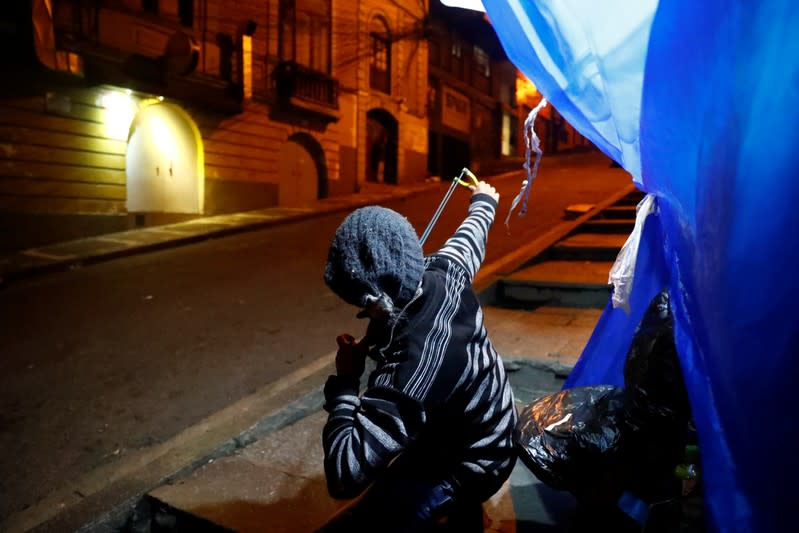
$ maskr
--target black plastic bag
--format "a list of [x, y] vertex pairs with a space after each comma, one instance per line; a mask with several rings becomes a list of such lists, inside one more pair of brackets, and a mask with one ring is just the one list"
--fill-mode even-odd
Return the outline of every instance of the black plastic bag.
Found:
[[619, 460], [619, 445], [624, 429], [624, 392], [621, 388], [612, 386], [598, 386], [567, 389], [535, 400], [521, 412], [515, 434], [516, 445], [523, 463], [544, 483], [554, 488], [579, 493], [594, 485], [616, 466]]
[[654, 298], [637, 328], [625, 361], [624, 374], [626, 399], [625, 432], [625, 460], [634, 474], [628, 481], [628, 488], [646, 500], [663, 498], [673, 480], [674, 467], [682, 460], [687, 439], [690, 416], [690, 406], [674, 339], [673, 322], [668, 293], [663, 291]]
[[651, 302], [636, 330], [626, 357], [624, 369], [624, 381], [628, 399], [628, 409], [632, 417], [645, 419], [660, 418], [678, 418], [681, 424], [690, 414], [689, 403], [675, 343], [673, 322], [668, 293], [662, 290]]
[[535, 400], [521, 412], [514, 436], [521, 461], [543, 482], [556, 489], [567, 490], [576, 496], [594, 500], [614, 501], [625, 490], [633, 490], [643, 497], [654, 499], [669, 491], [673, 468], [679, 462], [686, 438], [690, 409], [673, 335], [673, 324], [668, 295], [664, 290], [653, 299], [635, 332], [626, 358], [624, 370], [625, 388], [606, 385], [568, 389]]

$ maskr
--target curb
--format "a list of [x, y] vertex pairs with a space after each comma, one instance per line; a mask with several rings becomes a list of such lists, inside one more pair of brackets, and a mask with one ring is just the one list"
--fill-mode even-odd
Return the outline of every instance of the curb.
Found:
[[[53, 259], [46, 263], [25, 266], [15, 269], [12, 265], [7, 271], [0, 266], [0, 288], [7, 287], [10, 282], [52, 273], [59, 272], [125, 257], [182, 246], [217, 238], [258, 230], [277, 225], [298, 222], [335, 213], [356, 209], [368, 205], [373, 205], [384, 201], [405, 199], [439, 189], [446, 181], [424, 184], [412, 189], [381, 193], [362, 193], [362, 196], [344, 202], [337, 197], [329, 198], [331, 205], [324, 205], [325, 200], [321, 200], [323, 204], [311, 209], [298, 208], [298, 212], [275, 217], [270, 219], [243, 223], [239, 225], [221, 228], [209, 229], [201, 233], [172, 237], [159, 242], [136, 244], [123, 248], [106, 251], [91, 252], [82, 256], [63, 259]], [[135, 229], [122, 232], [112, 233], [55, 243], [8, 253], [0, 257], [0, 264], [4, 258], [27, 252], [40, 250], [70, 242], [77, 242], [106, 238]], [[169, 224], [141, 229], [169, 228], [174, 226], [195, 223], [199, 221], [212, 222], [214, 217], [199, 217], [183, 223]], [[519, 175], [523, 169], [487, 176], [494, 181], [507, 179]], [[257, 213], [266, 211], [271, 208], [242, 212], [243, 213]], [[238, 213], [230, 213], [222, 216], [230, 216]]]
[[[8, 285], [9, 282], [45, 274], [62, 271], [111, 260], [185, 245], [261, 229], [277, 225], [296, 222], [360, 207], [374, 203], [375, 199], [371, 198], [346, 204], [319, 208], [276, 217], [271, 219], [244, 223], [240, 225], [222, 228], [210, 229], [201, 233], [179, 236], [152, 243], [135, 244], [126, 248], [90, 253], [77, 257], [59, 260], [55, 259], [43, 264], [27, 266], [16, 270], [12, 267], [6, 271], [0, 270], [0, 280], [4, 281], [3, 286]], [[75, 242], [108, 237], [115, 234], [104, 234], [73, 241], [67, 241], [9, 253], [7, 257], [31, 250], [38, 250], [68, 242]], [[424, 188], [401, 194], [389, 194], [380, 200], [408, 198], [422, 193], [429, 189]], [[214, 217], [201, 217], [192, 220], [195, 224], [198, 220], [211, 222]], [[162, 225], [146, 229], [162, 228], [167, 230], [174, 225]]]

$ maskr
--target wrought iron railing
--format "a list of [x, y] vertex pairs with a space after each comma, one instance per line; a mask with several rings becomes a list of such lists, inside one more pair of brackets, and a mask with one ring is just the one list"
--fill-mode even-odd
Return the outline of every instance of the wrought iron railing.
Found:
[[338, 109], [338, 102], [339, 84], [337, 80], [330, 77], [323, 73], [315, 71], [291, 61], [286, 61], [278, 64], [275, 70], [275, 80], [278, 97], [286, 102], [293, 98], [333, 109]]

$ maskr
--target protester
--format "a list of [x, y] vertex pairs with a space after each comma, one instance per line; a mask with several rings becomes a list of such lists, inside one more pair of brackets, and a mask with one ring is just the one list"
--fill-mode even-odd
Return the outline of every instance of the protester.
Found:
[[[510, 474], [516, 459], [511, 435], [517, 419], [513, 398], [500, 358], [489, 339], [483, 323], [483, 314], [471, 283], [484, 257], [488, 230], [494, 220], [499, 194], [486, 182], [474, 185], [467, 218], [439, 251], [425, 258], [417, 235], [408, 220], [390, 209], [373, 206], [357, 209], [342, 222], [332, 241], [324, 274], [327, 285], [343, 300], [362, 309], [358, 317], [370, 318], [365, 337], [359, 341], [347, 333], [337, 338], [336, 374], [325, 383], [325, 409], [330, 414], [323, 431], [324, 464], [329, 492], [334, 498], [362, 498], [325, 527], [323, 531], [422, 531], [441, 526], [458, 532], [483, 531], [482, 503], [498, 490]], [[376, 369], [370, 373], [365, 391], [359, 397], [359, 384], [367, 355], [376, 362]]]

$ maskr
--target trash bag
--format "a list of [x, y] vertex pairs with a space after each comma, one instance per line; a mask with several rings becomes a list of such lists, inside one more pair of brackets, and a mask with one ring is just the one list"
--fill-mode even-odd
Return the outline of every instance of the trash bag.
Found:
[[625, 361], [624, 372], [625, 394], [625, 460], [636, 474], [628, 480], [628, 488], [645, 500], [664, 499], [675, 482], [672, 472], [683, 456], [688, 437], [691, 415], [690, 406], [674, 339], [673, 322], [668, 292], [662, 291], [652, 301], [636, 329]]
[[690, 408], [674, 341], [672, 318], [667, 291], [663, 291], [653, 299], [636, 330], [625, 361], [623, 387], [608, 385], [570, 388], [535, 400], [521, 412], [514, 436], [520, 459], [541, 481], [553, 488], [569, 491], [579, 498], [615, 502], [623, 491], [631, 490], [646, 500], [654, 500], [668, 494], [674, 485], [673, 469], [681, 460], [688, 432]]
[[521, 412], [515, 434], [515, 442], [521, 460], [540, 480], [551, 487], [576, 494], [589, 490], [613, 470], [618, 461], [619, 444], [624, 430], [625, 404], [623, 388], [603, 385], [592, 387], [583, 387], [564, 390], [535, 400]]
[[685, 423], [690, 414], [690, 409], [686, 389], [674, 339], [674, 330], [668, 292], [663, 290], [653, 299], [635, 331], [624, 365], [624, 382], [628, 400], [628, 409], [634, 418], [646, 418], [679, 419], [680, 423]]

